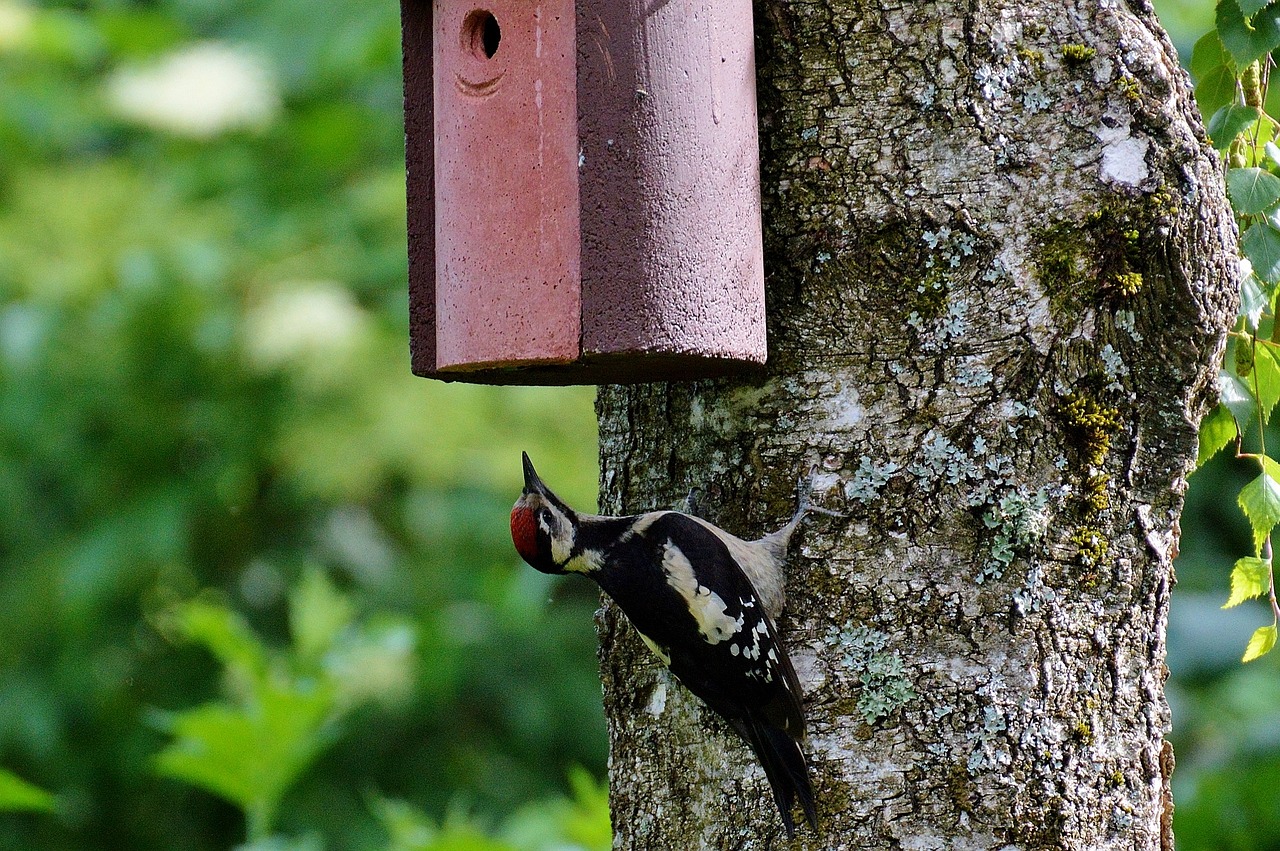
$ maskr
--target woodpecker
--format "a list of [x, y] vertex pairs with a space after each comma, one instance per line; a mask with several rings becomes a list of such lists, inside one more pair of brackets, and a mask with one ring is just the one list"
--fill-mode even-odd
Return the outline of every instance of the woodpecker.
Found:
[[844, 516], [810, 505], [804, 489], [795, 515], [784, 527], [752, 543], [742, 540], [694, 515], [668, 510], [621, 517], [582, 514], [569, 507], [540, 480], [526, 452], [522, 454], [525, 486], [511, 513], [511, 530], [516, 551], [533, 568], [548, 574], [578, 573], [593, 579], [623, 610], [649, 649], [694, 694], [728, 722], [753, 750], [763, 767], [789, 837], [794, 836], [793, 805], [798, 801], [811, 827], [818, 829], [814, 796], [800, 742], [805, 726], [800, 685], [774, 622], [784, 603], [783, 566], [791, 536], [807, 512]]

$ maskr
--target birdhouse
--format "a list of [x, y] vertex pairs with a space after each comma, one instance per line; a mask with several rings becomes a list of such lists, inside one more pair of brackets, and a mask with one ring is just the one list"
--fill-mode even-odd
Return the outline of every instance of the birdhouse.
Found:
[[658, 4], [602, 0], [402, 0], [407, 165], [411, 352], [414, 373], [443, 380], [519, 384], [605, 383], [696, 378], [740, 371], [764, 364], [766, 348], [751, 0], [667, 0]]

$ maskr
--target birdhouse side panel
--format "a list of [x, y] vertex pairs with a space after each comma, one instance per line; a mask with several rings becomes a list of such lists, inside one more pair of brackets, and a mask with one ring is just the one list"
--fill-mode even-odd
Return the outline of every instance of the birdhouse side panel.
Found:
[[763, 363], [767, 356], [752, 13], [750, 0], [674, 0], [656, 5], [600, 0], [579, 0], [580, 128], [583, 153], [582, 192], [584, 353], [661, 353]]
[[436, 358], [438, 370], [573, 362], [581, 351], [575, 17], [572, 0], [490, 0], [483, 6], [439, 0], [435, 3], [434, 44], [436, 223]]
[[415, 374], [426, 375], [435, 370], [436, 358], [435, 315], [435, 266], [434, 109], [432, 26], [432, 0], [401, 0], [406, 154], [407, 226], [410, 343], [412, 368]]

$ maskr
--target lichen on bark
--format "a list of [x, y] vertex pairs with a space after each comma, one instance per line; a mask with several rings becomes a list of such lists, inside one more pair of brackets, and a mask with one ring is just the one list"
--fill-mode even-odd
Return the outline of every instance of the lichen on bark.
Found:
[[[695, 484], [709, 519], [742, 536], [766, 532], [791, 514], [796, 474], [816, 465], [819, 497], [851, 517], [812, 521], [794, 543], [782, 627], [807, 696], [810, 756], [824, 832], [798, 834], [794, 848], [1161, 848], [1168, 838], [1164, 632], [1182, 492], [1233, 304], [1234, 227], [1181, 70], [1149, 7], [1119, 3], [857, 3], [834, 0], [758, 0], [756, 9], [770, 339], [769, 373], [761, 379], [605, 387], [599, 393], [602, 507], [614, 513], [674, 504]], [[730, 731], [659, 668], [608, 604], [600, 617], [616, 849], [775, 848], [786, 844], [761, 772]]]

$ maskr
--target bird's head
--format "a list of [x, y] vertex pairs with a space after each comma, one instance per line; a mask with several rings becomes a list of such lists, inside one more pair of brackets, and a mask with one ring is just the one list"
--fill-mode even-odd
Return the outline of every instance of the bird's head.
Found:
[[566, 565], [572, 556], [579, 523], [578, 515], [545, 486], [537, 474], [527, 454], [522, 452], [525, 485], [521, 496], [514, 505], [511, 514], [511, 533], [516, 550], [527, 563], [541, 572], [555, 574], [566, 573]]

